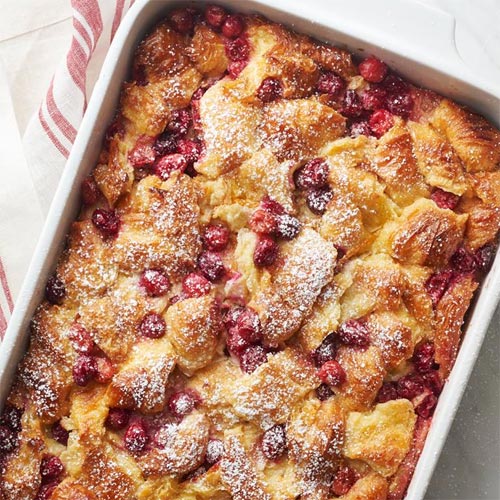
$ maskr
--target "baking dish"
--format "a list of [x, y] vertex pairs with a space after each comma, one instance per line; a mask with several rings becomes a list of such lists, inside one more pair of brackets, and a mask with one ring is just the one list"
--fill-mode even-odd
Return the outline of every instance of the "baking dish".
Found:
[[[500, 94], [499, 89], [471, 75], [454, 50], [453, 43], [453, 20], [437, 11], [410, 2], [390, 1], [379, 2], [375, 8], [359, 1], [340, 6], [340, 2], [317, 1], [306, 5], [299, 1], [269, 1], [265, 3], [244, 0], [239, 2], [219, 2], [242, 11], [257, 11], [272, 19], [292, 26], [297, 30], [327, 41], [345, 46], [355, 52], [373, 53], [381, 57], [411, 80], [465, 103], [487, 116], [498, 126], [500, 121]], [[114, 112], [120, 88], [119, 83], [125, 78], [134, 46], [147, 30], [173, 2], [166, 0], [143, 0], [137, 2], [123, 23], [111, 48], [55, 198], [39, 245], [20, 296], [6, 336], [0, 361], [1, 391], [3, 397], [10, 386], [10, 379], [24, 350], [28, 323], [41, 297], [46, 279], [55, 262], [68, 228], [76, 213], [79, 202], [78, 186], [95, 164], [104, 132]], [[479, 295], [470, 319], [464, 345], [439, 404], [426, 445], [406, 498], [417, 499], [422, 498], [483, 338], [499, 297], [500, 272], [498, 257]], [[412, 24], [408, 28], [405, 19], [412, 19]], [[400, 32], [404, 21], [404, 39]], [[427, 27], [423, 37], [422, 27]]]

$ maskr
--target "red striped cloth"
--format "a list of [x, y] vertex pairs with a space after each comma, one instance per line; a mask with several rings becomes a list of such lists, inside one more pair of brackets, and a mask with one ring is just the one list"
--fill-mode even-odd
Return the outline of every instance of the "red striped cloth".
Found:
[[[51, 81], [46, 95], [39, 109], [30, 122], [23, 138], [23, 144], [33, 183], [43, 216], [47, 213], [54, 191], [72, 147], [95, 82], [110, 44], [123, 17], [135, 0], [71, 0], [73, 15], [72, 23], [73, 29], [72, 39], [65, 58], [58, 67]], [[0, 340], [4, 335], [15, 301], [11, 284], [14, 280], [19, 281], [18, 273], [26, 273], [26, 264], [20, 266], [13, 255], [0, 255]]]

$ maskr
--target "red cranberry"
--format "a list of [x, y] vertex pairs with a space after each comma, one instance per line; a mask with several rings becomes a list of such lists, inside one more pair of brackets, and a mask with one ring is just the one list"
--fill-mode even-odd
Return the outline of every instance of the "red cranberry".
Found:
[[230, 62], [227, 69], [229, 75], [232, 79], [236, 79], [245, 68], [247, 65], [248, 61], [244, 60], [240, 61], [234, 61]]
[[269, 236], [265, 235], [261, 235], [258, 240], [254, 251], [253, 258], [254, 264], [258, 267], [266, 267], [272, 265], [276, 260], [279, 252], [279, 248], [276, 242]]
[[277, 238], [289, 241], [297, 237], [300, 231], [301, 227], [301, 223], [297, 218], [287, 214], [277, 215], [276, 223], [277, 221], [276, 228], [274, 233]]
[[323, 364], [318, 373], [319, 378], [325, 383], [331, 386], [338, 386], [344, 383], [346, 379], [346, 374], [344, 370], [340, 364], [335, 360], [330, 360]]
[[451, 267], [456, 271], [463, 273], [470, 273], [475, 271], [477, 267], [477, 262], [475, 256], [464, 247], [460, 247], [453, 255], [450, 260]]
[[434, 345], [431, 341], [427, 341], [422, 343], [415, 349], [412, 360], [415, 367], [416, 371], [422, 374], [428, 372], [433, 369], [434, 363], [434, 358], [435, 350]]
[[399, 76], [393, 73], [389, 73], [385, 79], [382, 85], [387, 92], [391, 94], [402, 94], [410, 92], [410, 87], [408, 83]]
[[277, 228], [277, 218], [275, 214], [269, 211], [262, 208], [258, 208], [251, 216], [249, 222], [249, 226], [253, 231], [257, 233], [268, 234], [274, 234]]
[[267, 354], [265, 350], [262, 346], [258, 345], [251, 345], [241, 353], [240, 358], [240, 366], [242, 370], [246, 373], [252, 373], [261, 365], [267, 361]]
[[124, 409], [114, 408], [110, 408], [108, 415], [105, 422], [106, 427], [116, 431], [124, 429], [128, 425], [130, 418], [130, 412]]
[[226, 44], [226, 53], [228, 58], [232, 61], [239, 62], [248, 60], [250, 53], [250, 46], [247, 38], [240, 37], [230, 41]]
[[223, 277], [225, 273], [225, 269], [224, 264], [221, 257], [218, 253], [210, 251], [205, 251], [198, 257], [198, 266], [203, 276], [212, 282], [218, 281]]
[[86, 386], [97, 374], [97, 363], [94, 357], [82, 354], [77, 358], [75, 363], [73, 367], [73, 378], [75, 383], [79, 386]]
[[124, 442], [125, 448], [129, 451], [133, 453], [139, 453], [144, 450], [147, 444], [148, 440], [148, 436], [146, 427], [146, 423], [141, 419], [135, 421], [130, 424], [125, 432], [124, 437]]
[[444, 384], [437, 370], [432, 370], [422, 375], [423, 380], [426, 387], [433, 392], [434, 395], [439, 396], [443, 388]]
[[10, 405], [6, 405], [3, 411], [2, 416], [0, 420], [0, 424], [7, 426], [11, 430], [16, 433], [20, 432], [22, 428], [21, 421], [23, 410]]
[[320, 401], [324, 401], [328, 399], [334, 395], [334, 394], [329, 385], [327, 384], [321, 384], [316, 390], [316, 394], [318, 398]]
[[106, 237], [113, 237], [117, 235], [119, 230], [120, 224], [120, 219], [114, 210], [96, 209], [93, 213], [92, 217], [92, 221], [96, 228], [100, 230], [102, 234]]
[[449, 269], [445, 269], [445, 270], [432, 274], [428, 279], [425, 284], [425, 288], [430, 297], [435, 308], [439, 302], [451, 283], [455, 275], [453, 271]]
[[362, 106], [365, 110], [372, 111], [385, 108], [387, 103], [387, 91], [383, 87], [377, 86], [371, 86], [370, 88], [365, 90], [361, 95], [361, 100]]
[[128, 158], [133, 167], [136, 168], [145, 167], [153, 164], [156, 158], [156, 155], [154, 147], [155, 142], [155, 138], [145, 135], [141, 135], [137, 140], [133, 148], [129, 153]]
[[168, 406], [170, 413], [174, 416], [178, 418], [183, 418], [194, 410], [196, 406], [200, 401], [199, 397], [194, 391], [190, 390], [186, 390], [177, 392], [171, 395], [168, 401]]
[[84, 205], [88, 206], [92, 205], [96, 203], [99, 197], [100, 191], [95, 181], [92, 176], [88, 176], [82, 183], [81, 187], [81, 191], [82, 201]]
[[167, 130], [172, 134], [178, 137], [182, 137], [187, 134], [191, 125], [191, 113], [186, 109], [179, 109], [172, 112], [170, 120], [167, 126]]
[[237, 317], [235, 326], [240, 336], [250, 343], [254, 343], [259, 342], [262, 338], [261, 324], [260, 319], [256, 311], [249, 307], [242, 310]]
[[240, 357], [243, 352], [252, 345], [248, 340], [241, 336], [237, 328], [235, 327], [231, 327], [228, 332], [226, 341], [229, 352], [238, 357]]
[[359, 347], [367, 347], [370, 343], [370, 332], [365, 322], [358, 319], [350, 319], [343, 323], [339, 328], [337, 333], [341, 341], [348, 346]]
[[355, 470], [347, 466], [341, 466], [337, 471], [334, 478], [331, 488], [332, 493], [337, 496], [341, 496], [346, 495], [357, 481], [359, 477]]
[[51, 429], [51, 433], [54, 440], [61, 444], [65, 446], [67, 446], [68, 441], [69, 437], [69, 431], [64, 428], [61, 424], [59, 420], [58, 422], [54, 423]]
[[261, 84], [257, 90], [257, 96], [262, 102], [267, 103], [277, 100], [283, 96], [283, 87], [280, 80], [272, 77], [267, 77], [269, 78], [264, 79]]
[[359, 66], [359, 71], [362, 77], [367, 81], [373, 83], [378, 83], [382, 81], [385, 77], [387, 73], [388, 69], [387, 65], [383, 62], [374, 56], [370, 56], [362, 61]]
[[324, 187], [310, 190], [307, 195], [306, 202], [308, 207], [313, 213], [317, 215], [321, 215], [325, 212], [327, 207], [333, 196], [331, 189], [327, 186]]
[[495, 249], [494, 245], [488, 244], [478, 249], [475, 254], [476, 263], [479, 271], [483, 272], [487, 272], [491, 266], [495, 255]]
[[378, 138], [382, 137], [393, 125], [394, 121], [393, 117], [391, 113], [383, 109], [379, 109], [373, 113], [369, 120], [369, 125], [374, 135]]
[[210, 224], [204, 228], [202, 236], [202, 240], [205, 247], [206, 248], [211, 251], [220, 251], [224, 250], [227, 246], [229, 242], [230, 236], [230, 232], [226, 225], [219, 224]]
[[158, 136], [153, 146], [155, 152], [155, 156], [163, 156], [174, 153], [176, 152], [178, 144], [178, 138], [168, 132], [165, 132]]
[[35, 500], [49, 500], [52, 496], [58, 484], [56, 481], [55, 483], [53, 483], [41, 485], [39, 489], [35, 498]]
[[154, 170], [155, 174], [159, 177], [164, 181], [169, 179], [173, 172], [178, 171], [183, 172], [187, 169], [188, 163], [185, 156], [181, 154], [170, 154], [161, 158], [156, 162]]
[[52, 455], [47, 455], [42, 458], [42, 461], [40, 467], [40, 472], [42, 480], [42, 483], [46, 484], [55, 481], [63, 474], [64, 470], [64, 466], [59, 457]]
[[152, 297], [158, 297], [163, 296], [168, 293], [171, 287], [170, 281], [167, 275], [163, 271], [155, 269], [146, 269], [142, 274], [138, 284], [143, 288], [144, 288], [147, 294]]
[[205, 18], [208, 24], [214, 28], [220, 28], [224, 22], [227, 16], [227, 12], [222, 7], [215, 5], [211, 5], [206, 8], [205, 14]]
[[261, 207], [265, 210], [276, 215], [280, 215], [285, 214], [285, 210], [284, 208], [280, 203], [266, 195], [262, 200], [261, 203]]
[[411, 374], [401, 377], [397, 382], [397, 387], [398, 397], [408, 399], [410, 400], [419, 395], [424, 391], [424, 382], [421, 376], [417, 374]]
[[334, 335], [330, 334], [325, 338], [321, 344], [313, 353], [313, 358], [316, 366], [321, 367], [327, 362], [335, 359], [337, 353], [337, 349], [335, 343], [335, 339]]
[[191, 32], [194, 26], [194, 18], [192, 10], [184, 8], [179, 8], [181, 9], [176, 9], [170, 13], [169, 19], [172, 26], [175, 30], [182, 34], [187, 34]]
[[154, 312], [148, 312], [144, 317], [141, 322], [139, 326], [139, 330], [142, 336], [149, 338], [156, 339], [160, 338], [164, 336], [166, 331], [166, 325], [165, 321], [162, 316]]
[[338, 95], [344, 89], [345, 85], [343, 79], [339, 76], [332, 72], [326, 72], [321, 74], [318, 80], [316, 88], [320, 93], [332, 95]]
[[177, 152], [185, 157], [189, 165], [195, 163], [200, 157], [202, 153], [202, 145], [198, 142], [188, 139], [181, 139], [178, 143], [177, 148]]
[[224, 445], [222, 440], [216, 439], [212, 439], [208, 442], [206, 451], [205, 462], [210, 466], [211, 466], [217, 463], [222, 459], [224, 451]]
[[16, 448], [18, 443], [16, 435], [11, 429], [4, 425], [0, 425], [0, 454], [4, 454], [12, 452]]
[[297, 188], [302, 190], [309, 189], [320, 188], [326, 185], [328, 181], [329, 165], [323, 158], [316, 158], [306, 163], [303, 167], [297, 170], [294, 174], [294, 181]]
[[415, 411], [419, 416], [426, 419], [431, 417], [437, 404], [437, 398], [434, 394], [430, 393], [423, 398], [423, 400], [416, 406]]
[[347, 116], [349, 118], [356, 118], [362, 115], [363, 112], [363, 108], [359, 97], [355, 90], [347, 90], [345, 96], [343, 106], [341, 111], [343, 115]]
[[235, 14], [237, 15], [230, 15], [225, 18], [222, 24], [222, 31], [223, 35], [229, 38], [235, 38], [240, 36], [245, 28], [245, 24], [244, 20], [242, 16]]
[[459, 200], [460, 200], [460, 196], [452, 193], [447, 192], [439, 188], [435, 188], [431, 194], [431, 198], [436, 204], [439, 208], [446, 209], [454, 210], [458, 204]]
[[113, 377], [115, 373], [115, 368], [113, 364], [109, 358], [105, 357], [96, 358], [97, 367], [97, 371], [96, 378], [97, 382], [104, 384], [109, 382]]
[[71, 326], [69, 333], [69, 338], [71, 343], [73, 347], [78, 353], [85, 354], [89, 354], [93, 351], [94, 347], [94, 341], [89, 331], [80, 324], [76, 322]]
[[58, 305], [62, 304], [66, 294], [65, 284], [55, 275], [48, 279], [45, 289], [45, 297], [51, 304]]
[[236, 326], [237, 320], [239, 316], [244, 310], [244, 308], [240, 306], [233, 307], [225, 306], [225, 310], [223, 319], [224, 325], [227, 329], [231, 328]]
[[398, 394], [395, 382], [384, 382], [382, 386], [377, 395], [376, 401], [379, 403], [384, 403], [393, 400], [398, 399]]
[[277, 460], [286, 452], [287, 446], [286, 433], [283, 425], [275, 425], [263, 433], [261, 445], [264, 456], [270, 460]]
[[361, 120], [363, 121], [358, 121], [351, 124], [350, 129], [350, 137], [355, 138], [361, 135], [367, 136], [371, 136], [372, 132], [369, 123], [365, 120]]
[[388, 97], [387, 104], [388, 110], [395, 115], [399, 116], [405, 119], [409, 117], [413, 108], [413, 99], [409, 93], [405, 94], [399, 95], [391, 95]]
[[209, 293], [210, 293], [211, 287], [210, 283], [205, 277], [200, 274], [196, 273], [191, 273], [184, 278], [182, 285], [182, 289], [185, 294], [190, 298], [195, 297], [200, 297]]

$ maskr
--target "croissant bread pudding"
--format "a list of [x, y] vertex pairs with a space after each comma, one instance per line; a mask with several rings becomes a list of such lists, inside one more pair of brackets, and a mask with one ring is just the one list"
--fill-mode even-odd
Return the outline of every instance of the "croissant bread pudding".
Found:
[[491, 262], [500, 221], [500, 133], [483, 118], [441, 96], [408, 83], [373, 56], [356, 63], [348, 52], [295, 33], [260, 17], [235, 14], [213, 5], [201, 10], [186, 8], [171, 11], [138, 46], [115, 120], [109, 128], [97, 166], [82, 185], [83, 206], [32, 323], [30, 347], [19, 368], [0, 422], [1, 498], [5, 500], [109, 500], [175, 499], [256, 500], [403, 499], [423, 446], [437, 400], [457, 356], [464, 317], [480, 281]]

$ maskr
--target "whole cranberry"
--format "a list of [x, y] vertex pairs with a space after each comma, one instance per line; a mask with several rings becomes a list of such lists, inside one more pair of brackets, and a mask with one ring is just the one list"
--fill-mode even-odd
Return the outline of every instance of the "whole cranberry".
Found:
[[171, 283], [166, 273], [161, 270], [157, 269], [146, 269], [142, 274], [139, 281], [139, 285], [143, 288], [150, 297], [158, 297], [163, 296], [167, 294], [171, 287]]
[[228, 332], [226, 341], [229, 352], [235, 356], [240, 357], [243, 352], [249, 347], [251, 346], [251, 343], [241, 335], [236, 327], [231, 327]]
[[352, 123], [350, 127], [350, 137], [355, 138], [361, 135], [367, 136], [371, 136], [372, 135], [372, 131], [369, 124], [367, 120], [360, 120], [362, 121], [357, 121]]
[[163, 156], [174, 153], [176, 152], [178, 144], [178, 138], [167, 131], [159, 135], [156, 139], [153, 145], [153, 148], [155, 152], [155, 156]]
[[110, 359], [104, 356], [104, 357], [96, 357], [97, 368], [97, 372], [96, 377], [97, 382], [104, 384], [108, 383], [113, 377], [115, 373], [115, 368], [113, 364]]
[[120, 225], [120, 219], [114, 210], [96, 209], [93, 213], [92, 217], [92, 221], [95, 227], [106, 237], [113, 237], [117, 235], [119, 231]]
[[420, 403], [416, 406], [415, 411], [419, 416], [426, 419], [431, 417], [437, 404], [437, 397], [432, 393], [428, 393], [423, 399]]
[[236, 328], [240, 336], [244, 338], [249, 343], [255, 343], [262, 340], [262, 335], [260, 318], [255, 310], [249, 307], [241, 310], [237, 318], [234, 328]]
[[105, 422], [106, 427], [112, 430], [118, 431], [124, 429], [128, 425], [130, 418], [130, 412], [124, 409], [114, 408], [110, 408], [108, 415]]
[[240, 306], [228, 307], [230, 306], [224, 306], [223, 317], [224, 326], [228, 329], [236, 326], [237, 318], [238, 320], [239, 315], [243, 312], [244, 308]]
[[94, 357], [82, 354], [77, 358], [75, 363], [73, 367], [73, 378], [75, 383], [79, 386], [85, 386], [92, 380], [96, 377], [98, 368], [97, 367], [97, 363]]
[[21, 431], [22, 427], [21, 421], [23, 413], [23, 410], [15, 407], [11, 405], [7, 404], [4, 409], [0, 420], [0, 424], [6, 426], [15, 433], [19, 433]]
[[60, 420], [52, 425], [51, 432], [53, 439], [59, 443], [65, 446], [67, 446], [68, 441], [69, 437], [69, 431], [67, 430], [62, 426]]
[[276, 217], [276, 227], [274, 233], [275, 236], [280, 239], [290, 241], [297, 237], [299, 233], [301, 228], [301, 224], [299, 220], [295, 217], [287, 214], [281, 214]]
[[84, 205], [88, 206], [92, 205], [96, 203], [100, 195], [100, 191], [93, 177], [89, 176], [82, 182], [81, 189], [81, 193], [82, 201]]
[[327, 184], [328, 180], [329, 169], [330, 169], [329, 165], [324, 158], [316, 158], [309, 161], [301, 168], [294, 173], [294, 181], [297, 188], [302, 190], [319, 188], [323, 187]]
[[286, 451], [287, 447], [286, 433], [283, 425], [276, 425], [266, 430], [263, 435], [261, 445], [264, 456], [270, 460], [276, 460], [283, 456]]
[[260, 345], [251, 345], [241, 353], [239, 360], [241, 369], [246, 373], [252, 373], [262, 364], [267, 362], [267, 354], [264, 348]]
[[64, 472], [65, 468], [59, 457], [52, 455], [47, 455], [42, 458], [42, 461], [40, 467], [40, 472], [42, 480], [42, 483], [46, 484], [57, 480]]
[[270, 236], [264, 235], [260, 235], [254, 250], [253, 258], [254, 264], [258, 267], [267, 267], [273, 264], [276, 260], [278, 255], [279, 249], [277, 244]]
[[361, 75], [366, 81], [373, 83], [379, 83], [384, 79], [387, 74], [388, 68], [386, 64], [374, 56], [370, 56], [365, 59], [360, 63], [358, 68]]
[[126, 449], [132, 453], [139, 453], [144, 450], [148, 442], [148, 437], [145, 420], [139, 419], [131, 423], [126, 430], [124, 436], [124, 445]]
[[337, 349], [335, 343], [335, 334], [330, 334], [325, 338], [321, 344], [313, 353], [313, 358], [316, 366], [320, 367], [324, 365], [328, 361], [334, 360], [337, 353]]
[[186, 109], [173, 110], [171, 116], [166, 128], [169, 132], [177, 137], [184, 137], [188, 132], [192, 122], [191, 113]]
[[210, 26], [217, 29], [221, 28], [222, 25], [227, 17], [227, 13], [225, 9], [219, 6], [215, 5], [210, 5], [206, 7], [205, 15], [205, 19]]
[[143, 318], [139, 326], [139, 331], [142, 336], [149, 338], [156, 339], [160, 338], [164, 336], [166, 331], [166, 325], [165, 321], [161, 315], [154, 312], [148, 312]]
[[428, 278], [425, 284], [425, 288], [427, 292], [430, 296], [434, 307], [436, 307], [451, 283], [455, 275], [455, 273], [450, 269], [446, 269], [433, 274]]
[[393, 94], [388, 96], [387, 101], [387, 107], [389, 111], [393, 114], [401, 117], [407, 119], [410, 115], [412, 111], [413, 107], [413, 99], [410, 93], [406, 93], [402, 94]]
[[474, 254], [473, 254], [464, 247], [459, 247], [453, 255], [450, 260], [450, 264], [452, 268], [460, 273], [470, 273], [474, 272], [477, 268], [477, 261]]
[[283, 87], [281, 81], [277, 78], [269, 77], [263, 80], [256, 93], [260, 101], [267, 103], [277, 100], [283, 96]]
[[372, 114], [369, 120], [369, 124], [370, 128], [374, 135], [378, 138], [382, 137], [394, 124], [394, 119], [392, 115], [389, 111], [383, 109], [379, 109]]
[[333, 72], [327, 71], [320, 75], [317, 84], [316, 88], [318, 92], [325, 94], [334, 95], [338, 95], [345, 88], [345, 84], [344, 80]]
[[156, 156], [154, 146], [155, 142], [155, 138], [147, 135], [142, 135], [138, 137], [138, 138], [134, 146], [128, 155], [128, 159], [134, 168], [146, 167], [154, 163]]
[[347, 90], [345, 94], [343, 105], [341, 110], [342, 114], [350, 118], [357, 118], [361, 116], [363, 112], [363, 107], [360, 99], [358, 95], [355, 90]]
[[48, 279], [45, 289], [45, 297], [51, 304], [58, 305], [62, 304], [66, 295], [66, 290], [63, 281], [55, 275]]
[[355, 483], [356, 483], [359, 477], [355, 470], [347, 466], [341, 466], [337, 471], [334, 478], [332, 483], [331, 490], [333, 494], [339, 497], [347, 494]]
[[285, 208], [278, 202], [270, 197], [266, 195], [261, 201], [261, 207], [265, 210], [276, 215], [280, 215], [285, 214]]
[[217, 463], [222, 459], [224, 452], [224, 444], [222, 440], [216, 439], [210, 439], [208, 443], [205, 458], [205, 462], [210, 466], [211, 466]]
[[276, 214], [262, 208], [257, 208], [251, 216], [249, 220], [249, 226], [253, 231], [257, 233], [268, 234], [275, 234], [277, 227], [277, 223], [278, 223]]
[[397, 387], [398, 397], [408, 399], [410, 400], [419, 395], [424, 391], [424, 382], [421, 376], [417, 374], [411, 374], [401, 377], [397, 382]]
[[344, 383], [346, 379], [346, 374], [344, 370], [340, 364], [335, 360], [330, 360], [323, 364], [318, 373], [319, 377], [323, 383], [336, 387]]
[[333, 199], [333, 194], [331, 189], [327, 186], [321, 188], [315, 189], [311, 189], [307, 194], [306, 198], [306, 202], [308, 207], [314, 214], [318, 215], [322, 215], [326, 210], [329, 203]]
[[233, 15], [230, 15], [225, 18], [222, 24], [222, 34], [229, 38], [235, 38], [241, 35], [245, 28], [245, 23], [243, 17], [237, 14]]
[[385, 108], [387, 104], [387, 91], [383, 87], [379, 86], [371, 86], [367, 89], [361, 94], [361, 100], [362, 106], [365, 110], [372, 111]]
[[203, 276], [212, 282], [219, 281], [225, 274], [225, 269], [224, 264], [221, 257], [218, 253], [210, 251], [205, 251], [200, 254], [198, 261], [198, 266]]
[[184, 278], [182, 285], [182, 289], [185, 294], [190, 298], [195, 297], [200, 297], [209, 293], [211, 289], [211, 284], [205, 277], [200, 274], [196, 273], [191, 273]]
[[91, 354], [94, 348], [94, 341], [89, 331], [79, 323], [75, 322], [71, 327], [69, 333], [69, 339], [73, 347], [78, 353], [83, 354]]
[[198, 161], [202, 153], [202, 143], [189, 139], [182, 139], [178, 141], [177, 148], [177, 152], [185, 157], [188, 164], [188, 166], [193, 164]]
[[16, 434], [10, 429], [4, 425], [0, 425], [0, 454], [4, 454], [12, 452], [16, 448], [18, 443]]
[[181, 154], [175, 153], [177, 154], [171, 154], [164, 156], [157, 161], [154, 168], [154, 173], [164, 181], [168, 180], [172, 174], [176, 171], [184, 172], [188, 166], [188, 162], [185, 156]]
[[183, 418], [194, 410], [197, 404], [200, 402], [200, 398], [195, 391], [189, 390], [180, 391], [175, 393], [171, 395], [168, 401], [168, 406], [170, 413], [174, 416], [178, 418]]
[[434, 358], [435, 350], [434, 345], [431, 341], [426, 341], [417, 346], [414, 352], [412, 360], [415, 368], [417, 372], [422, 374], [428, 372], [432, 370], [434, 365]]
[[249, 57], [250, 53], [250, 47], [248, 39], [244, 37], [240, 37], [230, 41], [226, 45], [226, 54], [230, 61], [237, 62], [247, 61]]
[[370, 331], [365, 321], [358, 319], [350, 319], [343, 323], [339, 328], [337, 332], [339, 339], [346, 345], [354, 347], [367, 347], [370, 343]]
[[454, 210], [458, 204], [459, 200], [460, 200], [460, 196], [443, 190], [439, 188], [435, 188], [431, 194], [431, 198], [436, 204], [439, 208], [446, 209]]
[[487, 272], [491, 266], [495, 255], [495, 248], [493, 244], [488, 244], [476, 250], [475, 257], [477, 266], [479, 271], [483, 272]]
[[379, 403], [384, 403], [389, 401], [394, 400], [399, 398], [395, 382], [384, 382], [377, 395], [376, 401]]
[[230, 236], [230, 232], [227, 226], [220, 224], [209, 224], [204, 228], [202, 236], [202, 240], [205, 248], [211, 251], [220, 251], [224, 250], [227, 246], [229, 242]]
[[176, 9], [171, 12], [169, 17], [170, 23], [175, 30], [182, 34], [189, 34], [194, 27], [194, 17], [192, 9], [183, 8], [179, 8], [181, 9]]
[[322, 383], [316, 390], [316, 394], [319, 400], [321, 401], [325, 401], [334, 395], [334, 393], [331, 389], [329, 385], [327, 384]]

